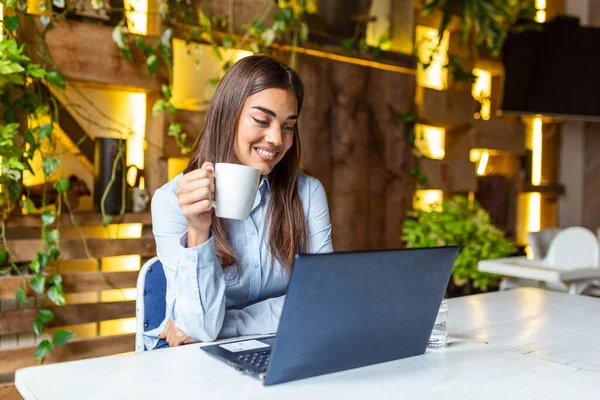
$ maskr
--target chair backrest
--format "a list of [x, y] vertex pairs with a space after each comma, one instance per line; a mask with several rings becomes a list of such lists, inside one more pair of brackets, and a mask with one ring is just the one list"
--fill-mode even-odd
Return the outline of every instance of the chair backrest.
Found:
[[571, 270], [579, 268], [596, 268], [600, 267], [600, 244], [597, 237], [588, 229], [581, 227], [570, 227], [559, 232], [551, 243], [547, 255], [544, 260], [544, 264], [550, 267], [563, 270]]
[[166, 293], [166, 280], [162, 264], [157, 257], [153, 257], [144, 264], [140, 270], [137, 281], [136, 310], [136, 352], [145, 350], [143, 339], [143, 332], [157, 328], [164, 319], [166, 311], [166, 305], [165, 301]]
[[540, 260], [545, 258], [549, 249], [551, 243], [556, 236], [561, 230], [560, 228], [546, 228], [548, 229], [543, 229], [538, 232], [528, 232], [528, 244], [529, 244], [533, 254], [533, 258]]

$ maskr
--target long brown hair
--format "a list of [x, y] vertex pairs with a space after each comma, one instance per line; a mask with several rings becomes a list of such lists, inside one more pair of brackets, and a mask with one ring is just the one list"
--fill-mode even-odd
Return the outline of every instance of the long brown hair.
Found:
[[[217, 88], [208, 110], [204, 126], [195, 144], [190, 163], [184, 173], [200, 168], [207, 161], [214, 163], [222, 162], [233, 163], [236, 159], [234, 149], [238, 121], [246, 98], [256, 93], [269, 88], [280, 88], [292, 91], [296, 97], [298, 106], [297, 112], [299, 116], [304, 94], [303, 85], [299, 77], [290, 67], [270, 57], [257, 55], [243, 58], [232, 66], [224, 76]], [[297, 187], [297, 175], [301, 154], [298, 125], [296, 124], [293, 143], [283, 158], [273, 169], [269, 175], [271, 195], [266, 221], [269, 226], [268, 244], [272, 255], [290, 272], [295, 254], [307, 251], [307, 226]], [[222, 268], [240, 262], [228, 240], [226, 231], [220, 219], [213, 212], [211, 229], [214, 236], [217, 256], [221, 258]]]

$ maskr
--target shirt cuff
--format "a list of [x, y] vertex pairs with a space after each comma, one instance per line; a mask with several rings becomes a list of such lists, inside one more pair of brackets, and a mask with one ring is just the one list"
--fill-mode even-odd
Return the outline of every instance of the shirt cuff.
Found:
[[190, 248], [187, 247], [188, 241], [188, 232], [186, 231], [182, 236], [180, 240], [180, 259], [188, 261], [186, 263], [182, 263], [179, 265], [189, 265], [194, 267], [212, 264], [216, 261], [216, 253], [214, 241], [214, 236], [210, 233], [209, 239], [203, 244]]

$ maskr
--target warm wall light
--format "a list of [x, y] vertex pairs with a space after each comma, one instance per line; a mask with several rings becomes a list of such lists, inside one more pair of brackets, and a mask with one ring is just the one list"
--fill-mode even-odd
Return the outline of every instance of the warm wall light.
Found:
[[415, 124], [415, 145], [420, 152], [427, 157], [433, 159], [443, 159], [445, 156], [445, 129], [443, 128], [419, 124]]
[[485, 174], [489, 159], [489, 153], [488, 151], [484, 151], [481, 155], [478, 166], [477, 171], [477, 175], [481, 176], [485, 175]]
[[413, 208], [416, 209], [426, 211], [440, 211], [442, 207], [443, 195], [443, 190], [417, 190], [414, 195], [413, 202]]
[[534, 118], [532, 125], [531, 146], [532, 152], [532, 181], [531, 183], [535, 186], [539, 186], [541, 183], [542, 159], [542, 122], [541, 118]]
[[[134, 165], [140, 170], [144, 169], [144, 146], [146, 123], [146, 93], [129, 93], [129, 101], [130, 115], [132, 116], [131, 125], [131, 133], [127, 140], [127, 146], [126, 161], [127, 165]], [[135, 185], [135, 169], [132, 168], [127, 177], [127, 182], [131, 185]]]
[[491, 89], [492, 81], [491, 72], [479, 68], [475, 68], [472, 72], [477, 78], [472, 88], [472, 97], [482, 104], [480, 111], [476, 116], [486, 120], [490, 119], [491, 113]]
[[128, 31], [133, 34], [144, 35], [148, 34], [148, 0], [124, 0], [125, 10], [133, 10], [131, 11], [126, 11], [125, 14], [127, 19], [127, 23]]
[[[438, 48], [439, 38], [438, 30], [423, 26], [417, 26], [415, 31], [417, 51], [417, 56], [420, 61], [417, 71], [417, 84], [420, 86], [440, 90], [446, 89], [447, 83], [447, 68], [443, 67], [447, 64], [447, 57], [449, 42], [449, 35], [448, 31], [444, 32], [442, 40]], [[429, 61], [433, 51], [436, 51], [429, 66], [426, 70], [422, 64], [430, 62]]]
[[535, 21], [539, 23], [542, 23], [546, 21], [546, 9], [547, 5], [546, 4], [546, 0], [536, 0], [535, 2], [535, 6], [538, 11], [536, 13], [535, 17]]
[[531, 193], [529, 196], [529, 208], [527, 224], [527, 228], [528, 232], [538, 232], [540, 229], [540, 222], [541, 200], [541, 193]]

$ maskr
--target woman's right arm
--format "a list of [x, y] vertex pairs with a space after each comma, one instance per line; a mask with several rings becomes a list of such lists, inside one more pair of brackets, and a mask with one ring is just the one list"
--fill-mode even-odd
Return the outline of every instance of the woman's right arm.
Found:
[[222, 268], [217, 258], [213, 238], [210, 234], [210, 201], [214, 185], [210, 186], [211, 173], [207, 182], [200, 169], [180, 177], [177, 195], [170, 191], [158, 189], [152, 199], [152, 212], [153, 232], [156, 240], [158, 257], [163, 265], [169, 290], [174, 296], [167, 300], [167, 309], [171, 311], [173, 325], [192, 339], [202, 341], [212, 341], [216, 339], [222, 327], [225, 313], [225, 283]]

